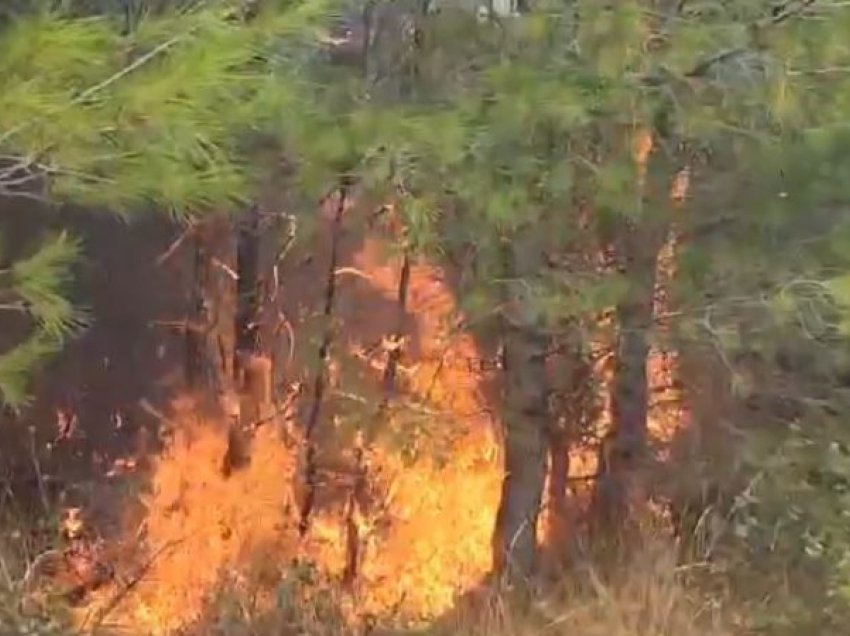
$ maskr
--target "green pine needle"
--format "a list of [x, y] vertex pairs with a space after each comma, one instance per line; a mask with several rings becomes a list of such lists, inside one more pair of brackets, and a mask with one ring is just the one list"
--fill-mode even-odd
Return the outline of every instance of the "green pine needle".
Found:
[[72, 281], [72, 269], [80, 256], [81, 246], [78, 240], [64, 232], [45, 241], [34, 254], [12, 265], [11, 290], [23, 303], [26, 310], [38, 324], [40, 330], [53, 339], [60, 340], [79, 325], [83, 314], [66, 298]]
[[9, 351], [0, 355], [0, 403], [14, 409], [19, 409], [30, 403], [29, 384], [32, 375], [47, 358], [61, 350], [61, 341], [44, 332], [38, 332], [28, 340]]

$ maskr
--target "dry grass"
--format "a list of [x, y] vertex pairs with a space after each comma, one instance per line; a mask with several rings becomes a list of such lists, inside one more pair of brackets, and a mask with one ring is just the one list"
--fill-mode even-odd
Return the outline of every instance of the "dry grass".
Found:
[[42, 524], [32, 524], [28, 519], [4, 509], [0, 515], [0, 635], [65, 636], [70, 635], [67, 607], [51, 598], [49, 594], [34, 594], [28, 583], [28, 574], [39, 555], [47, 553], [52, 547], [50, 540], [53, 533]]
[[685, 581], [682, 570], [676, 566], [674, 551], [661, 543], [646, 548], [606, 577], [591, 564], [586, 564], [569, 574], [564, 574], [551, 590], [541, 595], [523, 610], [512, 607], [503, 598], [493, 597], [484, 609], [463, 612], [451, 623], [430, 633], [434, 636], [536, 636], [540, 635], [563, 636], [730, 636], [733, 632], [725, 619], [721, 603]]
[[350, 613], [352, 600], [331, 587], [310, 592], [291, 586], [279, 589], [276, 608], [262, 612], [254, 612], [243, 596], [228, 587], [222, 589], [204, 620], [196, 625], [193, 635], [276, 636], [300, 634], [320, 636], [375, 634], [399, 636], [673, 636], [730, 636], [734, 633], [720, 601], [708, 596], [686, 580], [682, 569], [676, 565], [674, 550], [667, 543], [657, 543], [646, 547], [605, 577], [599, 569], [588, 564], [575, 568], [527, 603], [520, 604], [489, 589], [470, 594], [456, 610], [426, 626], [418, 628], [367, 626], [362, 620], [353, 627], [344, 617]]

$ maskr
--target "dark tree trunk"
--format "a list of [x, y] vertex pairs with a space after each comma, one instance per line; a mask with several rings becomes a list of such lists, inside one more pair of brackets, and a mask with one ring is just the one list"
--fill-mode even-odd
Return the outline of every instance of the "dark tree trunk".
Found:
[[557, 352], [551, 359], [550, 373], [553, 386], [553, 417], [557, 417], [549, 433], [549, 473], [548, 492], [550, 509], [558, 522], [565, 520], [567, 509], [567, 498], [570, 464], [569, 452], [574, 441], [581, 438], [596, 421], [597, 413], [593, 369], [584, 352], [582, 330], [571, 324], [567, 329], [567, 341], [557, 348]]
[[237, 270], [238, 274], [235, 331], [236, 346], [234, 368], [242, 405], [241, 412], [242, 429], [251, 429], [254, 423], [267, 415], [263, 410], [271, 403], [271, 357], [269, 353], [270, 333], [274, 327], [267, 311], [269, 303], [263, 273], [266, 269], [263, 264], [264, 248], [260, 210], [255, 205], [248, 213], [240, 226], [238, 235]]
[[345, 586], [350, 587], [355, 583], [361, 566], [364, 537], [360, 534], [360, 527], [357, 521], [357, 517], [367, 511], [369, 504], [367, 495], [369, 478], [366, 451], [360, 439], [354, 449], [354, 483], [348, 498], [345, 519], [346, 541], [346, 564], [343, 571], [342, 581]]
[[382, 406], [386, 405], [392, 398], [396, 391], [396, 386], [398, 366], [402, 356], [405, 321], [407, 309], [407, 301], [411, 270], [410, 257], [406, 250], [402, 258], [397, 300], [397, 326], [395, 332], [392, 336], [391, 345], [383, 378], [383, 397]]
[[659, 233], [648, 231], [650, 224], [642, 228], [628, 225], [623, 230], [618, 253], [630, 287], [615, 309], [618, 329], [611, 400], [612, 429], [602, 444], [600, 455], [600, 477], [596, 494], [596, 505], [598, 520], [604, 530], [618, 532], [622, 530], [632, 508], [641, 502], [639, 470], [646, 458], [647, 443], [648, 387], [647, 364], [650, 347], [649, 334], [653, 324], [653, 301], [657, 255], [660, 243], [657, 239]]
[[328, 381], [328, 366], [334, 334], [333, 322], [337, 285], [337, 270], [340, 253], [340, 243], [343, 231], [343, 217], [349, 194], [349, 185], [343, 182], [337, 190], [334, 215], [331, 228], [331, 246], [325, 290], [323, 317], [325, 321], [324, 331], [318, 353], [318, 366], [312, 390], [312, 401], [305, 425], [304, 434], [305, 451], [304, 470], [304, 493], [300, 508], [299, 533], [305, 537], [310, 527], [316, 495], [318, 475], [317, 457], [318, 443], [316, 436]]
[[548, 498], [549, 506], [554, 517], [561, 519], [565, 518], [567, 506], [567, 493], [570, 465], [569, 451], [570, 447], [569, 431], [558, 428], [549, 433], [549, 469]]
[[188, 386], [204, 397], [217, 401], [232, 391], [232, 365], [234, 345], [233, 332], [233, 307], [235, 282], [232, 275], [235, 249], [230, 223], [223, 217], [209, 219], [199, 225], [195, 234], [195, 252], [194, 275], [189, 314], [186, 323], [186, 377]]
[[260, 353], [259, 328], [259, 319], [261, 303], [260, 260], [260, 216], [258, 208], [254, 205], [240, 226], [238, 234], [237, 263], [238, 279], [237, 284], [236, 329], [236, 350], [239, 354], [235, 362], [238, 371], [239, 359], [249, 355]]
[[546, 474], [548, 443], [547, 434], [550, 429], [548, 376], [546, 366], [549, 338], [542, 334], [542, 321], [533, 299], [529, 298], [526, 279], [530, 279], [539, 271], [541, 251], [529, 240], [514, 239], [510, 247], [506, 267], [508, 273], [507, 308], [505, 316], [504, 366], [505, 380], [505, 473], [494, 535], [494, 563], [497, 571], [508, 584], [526, 584], [534, 571], [536, 551], [536, 532]]
[[269, 289], [270, 275], [274, 263], [270, 262], [270, 235], [263, 232], [262, 217], [259, 207], [254, 205], [239, 223], [236, 265], [237, 277], [235, 316], [235, 347], [233, 365], [239, 404], [239, 421], [231, 422], [228, 441], [228, 451], [223, 468], [226, 474], [249, 463], [251, 436], [256, 427], [272, 417], [273, 392], [272, 379], [274, 372], [270, 351], [277, 316], [273, 306], [274, 290]]

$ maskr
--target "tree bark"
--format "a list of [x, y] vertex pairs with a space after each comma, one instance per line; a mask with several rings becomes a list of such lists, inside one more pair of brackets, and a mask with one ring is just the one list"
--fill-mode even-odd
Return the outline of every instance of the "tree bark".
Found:
[[[559, 346], [551, 359], [550, 375], [552, 379], [553, 400], [551, 400], [554, 420], [549, 435], [549, 463], [548, 504], [558, 531], [563, 530], [567, 516], [570, 461], [569, 453], [574, 441], [579, 440], [597, 420], [597, 401], [592, 367], [583, 350], [583, 333], [577, 326], [570, 324], [566, 343]], [[560, 537], [564, 532], [555, 535]]]
[[236, 324], [236, 351], [243, 355], [236, 358], [234, 366], [238, 368], [239, 358], [245, 355], [259, 353], [259, 327], [258, 318], [260, 313], [261, 295], [260, 272], [260, 217], [258, 208], [254, 205], [239, 228], [237, 251], [237, 270], [238, 276], [237, 287]]
[[263, 235], [259, 208], [254, 206], [240, 225], [238, 236], [237, 269], [238, 274], [235, 331], [235, 358], [233, 364], [243, 407], [241, 411], [243, 428], [247, 428], [267, 414], [262, 411], [271, 403], [271, 357], [268, 350], [273, 326], [267, 315], [268, 294], [263, 281]]
[[523, 241], [515, 238], [507, 249], [508, 294], [505, 321], [504, 365], [505, 381], [505, 426], [504, 475], [494, 537], [494, 563], [496, 571], [508, 585], [527, 584], [534, 571], [536, 552], [536, 532], [546, 474], [549, 424], [547, 358], [549, 338], [543, 334], [540, 314], [529, 295], [526, 278], [530, 280], [539, 271], [542, 251], [526, 236]]
[[219, 401], [232, 390], [234, 340], [233, 335], [233, 303], [235, 284], [232, 276], [235, 248], [230, 223], [222, 216], [202, 222], [197, 229], [195, 243], [194, 279], [190, 302], [190, 308], [186, 323], [186, 347], [185, 374], [189, 388], [208, 398]]
[[645, 460], [648, 428], [648, 387], [647, 364], [650, 347], [649, 334], [653, 324], [653, 305], [656, 264], [659, 242], [654, 231], [624, 223], [619, 249], [629, 288], [616, 307], [616, 316], [618, 327], [614, 373], [611, 394], [611, 431], [602, 444], [600, 451], [600, 478], [597, 488], [595, 504], [598, 520], [605, 531], [620, 532], [629, 518], [632, 509], [641, 499], [638, 471]]
[[333, 319], [337, 287], [336, 283], [343, 218], [349, 194], [349, 185], [344, 181], [337, 190], [335, 211], [331, 227], [331, 241], [330, 258], [325, 289], [325, 299], [323, 315], [325, 322], [324, 331], [318, 354], [318, 363], [313, 388], [312, 401], [305, 425], [304, 434], [305, 451], [304, 470], [304, 496], [300, 507], [299, 534], [305, 537], [310, 527], [316, 495], [318, 475], [317, 457], [318, 443], [316, 435], [328, 380], [328, 366], [334, 334]]

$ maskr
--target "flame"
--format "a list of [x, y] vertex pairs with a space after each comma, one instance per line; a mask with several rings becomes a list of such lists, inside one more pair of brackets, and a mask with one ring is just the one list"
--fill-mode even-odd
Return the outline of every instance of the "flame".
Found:
[[[380, 620], [426, 621], [451, 609], [459, 595], [475, 587], [492, 568], [491, 539], [500, 493], [502, 476], [499, 426], [491, 396], [493, 370], [472, 368], [468, 361], [485, 358], [473, 335], [460, 327], [463, 317], [445, 271], [431, 262], [411, 262], [404, 340], [392, 339], [398, 324], [385, 324], [384, 347], [368, 355], [370, 344], [349, 333], [344, 346], [336, 346], [331, 363], [334, 389], [345, 393], [351, 380], [341, 369], [357, 368], [378, 393], [389, 349], [400, 347], [398, 411], [391, 411], [388, 428], [407, 426], [399, 413], [412, 404], [427, 411], [427, 427], [432, 437], [450, 439], [442, 461], [429, 451], [405, 457], [380, 437], [361, 449], [370, 486], [380, 493], [378, 505], [364, 511], [345, 497], [329, 498], [315, 509], [307, 536], [299, 536], [297, 494], [302, 472], [302, 444], [292, 436], [290, 423], [271, 422], [256, 431], [249, 465], [224, 479], [219, 469], [228, 444], [226, 424], [203, 417], [189, 397], [176, 400], [167, 419], [171, 426], [169, 443], [150, 468], [148, 491], [141, 497], [144, 508], [143, 536], [149, 557], [143, 576], [110, 620], [131, 625], [136, 633], [170, 634], [201, 619], [222, 582], [256, 576], [259, 563], [267, 589], [264, 602], [273, 603], [273, 593], [293, 559], [312, 562], [327, 581], [343, 581], [348, 562], [347, 545], [354, 526], [361, 549], [348, 612], [351, 621], [367, 615]], [[337, 316], [345, 325], [381, 322], [381, 317], [370, 314], [369, 299], [357, 295], [364, 290], [391, 303], [397, 301], [402, 259], [387, 249], [389, 240], [367, 235], [342, 271], [359, 274], [339, 281], [361, 306], [359, 321]], [[570, 449], [570, 476], [591, 476], [597, 471], [596, 449], [578, 446]], [[652, 385], [670, 384], [677, 363], [654, 350], [648, 363]], [[683, 418], [654, 406], [649, 426], [653, 435], [667, 440]], [[673, 232], [659, 259], [659, 289], [665, 291], [674, 272], [675, 236]], [[652, 137], [645, 132], [636, 139], [635, 160], [643, 167], [652, 148]], [[670, 195], [678, 203], [687, 193], [687, 183], [679, 178]], [[611, 375], [604, 359], [594, 373], [604, 380]], [[553, 538], [545, 514], [540, 539]], [[330, 487], [351, 492], [352, 485], [341, 482]], [[664, 311], [665, 294], [660, 293], [656, 313]], [[611, 416], [603, 414], [598, 425], [603, 432]], [[342, 440], [322, 439], [322, 443], [343, 445]], [[582, 500], [580, 483], [574, 489]]]
[[[422, 262], [411, 265], [407, 310], [414, 320], [420, 350], [406, 361], [409, 365], [404, 384], [409, 396], [423, 401], [442, 415], [429, 425], [451, 428], [454, 438], [451, 460], [439, 465], [427, 452], [412, 466], [404, 466], [396, 454], [388, 453], [379, 460], [394, 477], [393, 529], [365, 560], [362, 575], [366, 596], [362, 601], [366, 611], [380, 615], [381, 611], [401, 604], [414, 615], [431, 616], [450, 609], [457, 594], [477, 584], [492, 568], [490, 542], [501, 485], [501, 472], [495, 426], [484, 393], [485, 377], [463, 362], [483, 357], [470, 333], [452, 330], [451, 326], [460, 313], [442, 268]], [[381, 245], [377, 239], [368, 239], [354, 258], [357, 267], [369, 272], [373, 286], [388, 298], [396, 297], [401, 264], [398, 258], [383, 262]]]
[[[382, 515], [353, 515], [363, 547], [355, 584], [352, 621], [362, 615], [411, 621], [430, 618], [451, 609], [458, 595], [478, 584], [491, 568], [490, 540], [502, 481], [498, 444], [484, 390], [485, 377], [460, 362], [481, 357], [472, 335], [451, 328], [460, 314], [441, 268], [418, 262], [411, 267], [408, 307], [418, 351], [403, 351], [402, 400], [413, 399], [432, 411], [427, 425], [435, 435], [452, 439], [443, 462], [427, 451], [405, 461], [395, 448], [378, 441], [369, 448], [369, 479], [385, 493]], [[296, 491], [300, 476], [300, 443], [289, 441], [275, 425], [261, 426], [253, 440], [250, 465], [224, 479], [219, 471], [227, 446], [226, 424], [203, 418], [191, 399], [176, 400], [167, 419], [173, 425], [167, 447], [151, 466], [149, 491], [144, 495], [143, 539], [152, 558], [142, 580], [111, 619], [145, 633], [170, 634], [200, 619], [224, 577], [238, 581], [258, 558], [271, 566], [270, 590], [278, 583], [294, 557], [312, 562], [328, 580], [340, 580], [346, 565], [346, 511], [343, 503], [328, 504], [316, 509], [308, 536], [298, 537]], [[369, 276], [349, 279], [393, 300], [397, 295], [400, 260], [386, 257], [379, 241], [366, 238], [361, 250], [353, 255], [354, 265]], [[354, 343], [346, 354], [377, 381], [382, 376], [381, 364], [366, 364], [355, 355], [364, 343]], [[345, 389], [345, 374], [339, 374], [340, 389]]]
[[[681, 390], [677, 388], [679, 362], [677, 352], [662, 349], [655, 345], [650, 352], [648, 363], [648, 373], [650, 390], [656, 397], [650, 404], [650, 429], [654, 437], [663, 444], [668, 444], [682, 427], [687, 426], [688, 414], [685, 408]], [[653, 313], [660, 333], [665, 334], [669, 332], [670, 295], [670, 287], [676, 275], [678, 236], [676, 219], [674, 217], [664, 243], [657, 256]], [[688, 196], [691, 175], [690, 168], [686, 166], [675, 174], [670, 187], [669, 198], [674, 211], [680, 209]]]
[[247, 468], [224, 480], [220, 473], [221, 459], [226, 451], [227, 435], [224, 426], [202, 419], [192, 400], [184, 397], [173, 405], [171, 443], [152, 466], [149, 490], [142, 498], [146, 512], [141, 533], [152, 554], [150, 564], [134, 591], [127, 606], [120, 607], [114, 619], [144, 633], [167, 634], [200, 617], [224, 570], [237, 570], [246, 557], [273, 544], [278, 557], [285, 558], [287, 543], [281, 540], [294, 535], [288, 510], [292, 499], [291, 484], [295, 466], [294, 455], [273, 428], [260, 429], [255, 440], [253, 460]]

